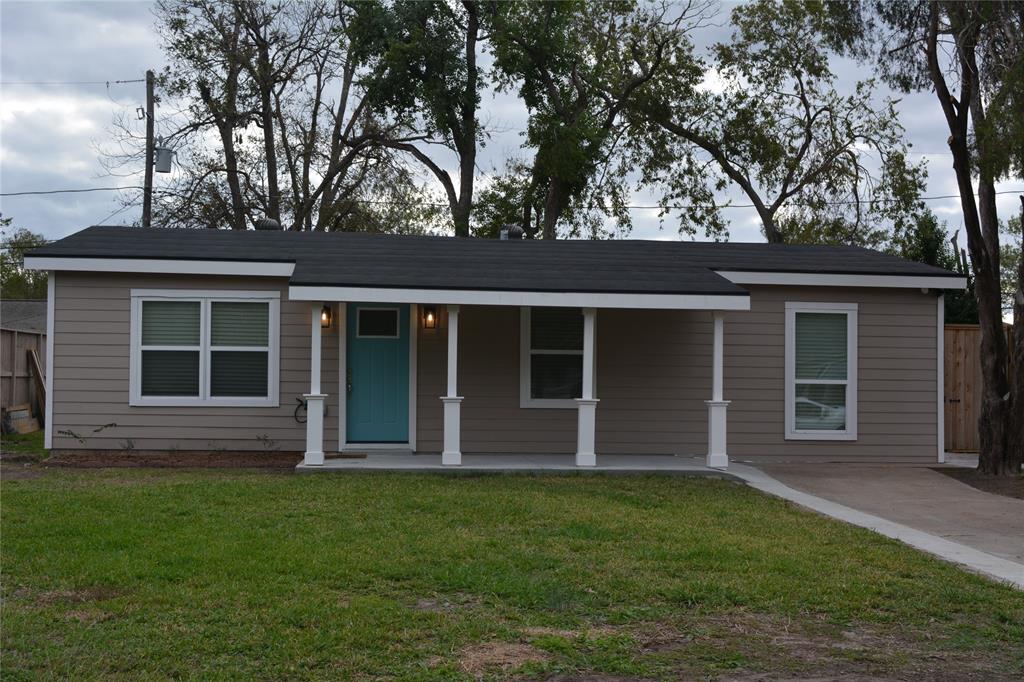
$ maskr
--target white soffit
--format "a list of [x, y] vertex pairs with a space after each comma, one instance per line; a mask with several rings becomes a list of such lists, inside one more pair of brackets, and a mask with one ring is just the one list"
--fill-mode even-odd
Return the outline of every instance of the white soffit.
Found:
[[355, 301], [371, 303], [400, 303], [528, 306], [545, 307], [578, 307], [659, 309], [750, 310], [749, 295], [657, 294], [631, 293], [495, 291], [444, 289], [410, 289], [291, 285], [289, 289], [289, 299], [294, 300], [321, 301]]
[[25, 260], [25, 268], [35, 270], [98, 272], [113, 272], [155, 274], [224, 275], [268, 277], [290, 277], [295, 267], [294, 263], [251, 261], [225, 261], [154, 259], [68, 257], [27, 256]]

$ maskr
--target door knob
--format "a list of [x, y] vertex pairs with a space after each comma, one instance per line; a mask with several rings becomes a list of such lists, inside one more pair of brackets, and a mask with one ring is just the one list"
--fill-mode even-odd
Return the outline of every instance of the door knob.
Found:
[[352, 383], [352, 372], [351, 368], [347, 368], [346, 380], [347, 386], [347, 392], [351, 394], [353, 386]]

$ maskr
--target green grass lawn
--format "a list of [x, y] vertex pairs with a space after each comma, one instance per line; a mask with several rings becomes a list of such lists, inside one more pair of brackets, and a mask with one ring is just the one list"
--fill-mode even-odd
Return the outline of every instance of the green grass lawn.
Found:
[[81, 471], [38, 469], [40, 477], [3, 481], [0, 505], [2, 568], [2, 671], [5, 680], [42, 677], [411, 679], [572, 678], [586, 674], [659, 679], [756, 675], [859, 675], [999, 679], [1018, 679], [1024, 671], [1024, 594], [971, 575], [875, 534], [821, 518], [731, 482], [664, 477], [343, 475], [300, 476], [254, 472], [139, 470]]
[[41, 430], [24, 434], [3, 434], [0, 438], [0, 453], [7, 458], [19, 461], [42, 461], [48, 454], [44, 446], [44, 431]]

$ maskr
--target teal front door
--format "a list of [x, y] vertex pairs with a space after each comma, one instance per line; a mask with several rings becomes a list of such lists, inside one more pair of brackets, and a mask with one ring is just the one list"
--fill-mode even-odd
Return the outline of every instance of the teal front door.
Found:
[[347, 310], [347, 376], [346, 429], [348, 443], [406, 443], [409, 439], [409, 306], [400, 304], [375, 304], [349, 303]]

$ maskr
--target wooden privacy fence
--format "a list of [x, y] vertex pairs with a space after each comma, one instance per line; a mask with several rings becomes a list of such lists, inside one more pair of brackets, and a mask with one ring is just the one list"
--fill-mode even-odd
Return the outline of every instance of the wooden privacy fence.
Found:
[[[980, 447], [978, 423], [981, 407], [982, 384], [981, 361], [981, 333], [978, 325], [967, 325], [951, 324], [945, 326], [944, 341], [945, 450], [952, 452], [977, 452]], [[1009, 341], [1012, 327], [1006, 325], [1005, 330]]]
[[0, 407], [5, 412], [16, 406], [29, 405], [41, 425], [44, 415], [44, 385], [46, 334], [41, 332], [25, 331], [9, 329], [0, 329]]

